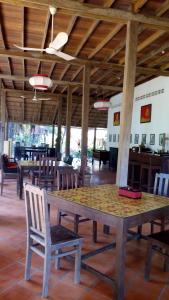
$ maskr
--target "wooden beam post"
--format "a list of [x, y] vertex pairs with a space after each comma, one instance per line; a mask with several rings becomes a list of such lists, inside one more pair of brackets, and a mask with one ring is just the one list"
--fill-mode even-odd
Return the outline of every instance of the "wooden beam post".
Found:
[[70, 155], [70, 141], [71, 125], [72, 109], [72, 88], [69, 84], [68, 86], [67, 97], [67, 106], [66, 123], [66, 137], [65, 154], [66, 156]]
[[62, 103], [63, 99], [60, 95], [59, 97], [58, 112], [58, 118], [57, 122], [58, 128], [57, 138], [56, 145], [57, 153], [60, 153], [61, 151], [61, 137], [62, 121]]
[[118, 162], [116, 182], [118, 186], [127, 186], [128, 168], [129, 151], [130, 143], [130, 137], [132, 117], [133, 103], [134, 91], [135, 81], [136, 65], [137, 45], [138, 27], [138, 23], [130, 20], [127, 24], [126, 50], [125, 57], [124, 81], [123, 84], [123, 96], [121, 109], [120, 132], [119, 150], [118, 157]]
[[53, 123], [52, 128], [52, 149], [54, 146], [54, 137], [55, 129], [55, 125]]
[[84, 177], [87, 164], [87, 153], [88, 135], [88, 127], [89, 109], [90, 91], [90, 67], [86, 65], [84, 66], [83, 75], [83, 88], [82, 107], [82, 126], [81, 145], [81, 169], [80, 169], [82, 177], [82, 184], [84, 184]]
[[0, 81], [0, 90], [1, 106], [1, 120], [0, 137], [0, 153], [2, 154], [4, 150], [4, 146], [5, 132], [5, 127], [6, 115], [5, 100], [5, 96], [6, 94], [2, 88], [2, 81]]
[[94, 134], [93, 145], [93, 150], [95, 150], [96, 146], [96, 138], [97, 128], [95, 126], [94, 130]]

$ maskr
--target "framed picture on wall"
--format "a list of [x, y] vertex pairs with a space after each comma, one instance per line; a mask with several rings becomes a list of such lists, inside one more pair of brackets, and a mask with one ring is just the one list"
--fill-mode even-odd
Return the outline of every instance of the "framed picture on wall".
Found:
[[142, 134], [142, 141], [140, 141], [144, 144], [146, 144], [146, 134]]
[[114, 113], [113, 122], [114, 127], [115, 126], [119, 126], [120, 124], [120, 112], [116, 112]]
[[130, 134], [130, 143], [132, 143], [132, 134]]
[[140, 123], [144, 123], [151, 122], [151, 115], [152, 105], [150, 104], [142, 106], [141, 105], [140, 118]]
[[113, 134], [113, 142], [116, 142], [116, 134]]
[[161, 133], [163, 134], [159, 134], [159, 145], [162, 146], [164, 145], [165, 134]]
[[139, 144], [139, 134], [135, 134], [134, 139], [134, 144]]
[[113, 141], [112, 140], [112, 134], [109, 134], [109, 142]]
[[150, 145], [155, 145], [155, 134], [150, 134]]

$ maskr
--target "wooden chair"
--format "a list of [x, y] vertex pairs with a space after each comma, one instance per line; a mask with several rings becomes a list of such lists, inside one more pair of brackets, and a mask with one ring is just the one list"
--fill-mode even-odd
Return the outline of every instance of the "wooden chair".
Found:
[[[17, 170], [17, 166], [15, 162], [10, 160], [7, 155], [3, 154], [2, 156], [1, 154], [1, 197], [3, 193], [3, 188], [5, 178], [6, 179], [17, 179], [18, 177]], [[8, 164], [12, 163], [11, 164], [11, 165]]]
[[149, 280], [150, 278], [150, 274], [152, 258], [153, 254], [156, 252], [164, 257], [164, 271], [167, 271], [168, 269], [169, 251], [169, 230], [165, 230], [167, 231], [163, 231], [156, 233], [151, 234], [148, 238], [148, 243], [146, 260], [145, 267], [145, 280]]
[[42, 296], [47, 298], [48, 294], [48, 284], [51, 265], [51, 260], [54, 259], [55, 261], [56, 268], [60, 268], [60, 258], [71, 254], [75, 254], [75, 271], [74, 282], [79, 284], [80, 278], [81, 252], [82, 238], [73, 232], [60, 225], [52, 226], [50, 224], [48, 210], [48, 204], [45, 189], [41, 190], [37, 187], [25, 183], [24, 187], [25, 201], [26, 211], [27, 233], [26, 265], [25, 268], [25, 280], [29, 280], [30, 276], [31, 260], [33, 252], [40, 256], [44, 259], [43, 282]]
[[[62, 168], [64, 169], [57, 170], [57, 188], [58, 190], [62, 190], [67, 189], [65, 190], [77, 188], [79, 187], [79, 174], [76, 170], [70, 169], [66, 169]], [[58, 214], [57, 218], [58, 220], [58, 224], [61, 224], [61, 220], [63, 216], [64, 217], [71, 216], [71, 219], [69, 218], [70, 221], [73, 221], [74, 226], [74, 232], [77, 233], [78, 233], [78, 229], [79, 223], [85, 222], [87, 221], [91, 221], [90, 219], [86, 218], [83, 217], [77, 214], [74, 214], [67, 211], [58, 210]], [[93, 221], [93, 241], [96, 242], [97, 240], [97, 222], [95, 221]]]
[[36, 184], [40, 187], [44, 187], [47, 189], [49, 186], [51, 189], [52, 190], [55, 185], [56, 176], [56, 172], [57, 158], [55, 157], [41, 157], [39, 161], [39, 168], [38, 172], [34, 172], [32, 180], [32, 182], [34, 185], [36, 180], [37, 181]]
[[[156, 173], [154, 185], [154, 188], [153, 193], [157, 195], [166, 196], [168, 197], [169, 195], [169, 174], [161, 173]], [[160, 219], [159, 220], [153, 221], [151, 223], [151, 235], [154, 231], [154, 225], [160, 226], [161, 227], [161, 231], [163, 231], [165, 228], [166, 223], [168, 223], [168, 220]]]

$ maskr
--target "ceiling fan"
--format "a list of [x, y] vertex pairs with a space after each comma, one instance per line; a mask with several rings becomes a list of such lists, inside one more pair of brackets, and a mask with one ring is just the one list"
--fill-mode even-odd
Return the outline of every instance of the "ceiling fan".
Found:
[[68, 39], [68, 34], [64, 32], [59, 32], [55, 38], [54, 40], [53, 37], [53, 32], [54, 16], [56, 12], [56, 8], [51, 6], [50, 5], [49, 10], [52, 16], [52, 22], [51, 37], [51, 41], [48, 47], [44, 49], [38, 48], [21, 47], [17, 45], [13, 45], [16, 47], [24, 51], [41, 51], [39, 52], [45, 51], [46, 53], [55, 55], [67, 61], [75, 59], [75, 57], [74, 57], [58, 50], [60, 49], [67, 43]]
[[[35, 88], [35, 92], [33, 98], [31, 98], [32, 102], [37, 103], [35, 102], [42, 101], [48, 101], [52, 99], [50, 98], [43, 98], [37, 97], [37, 92]], [[28, 98], [27, 97], [23, 95], [21, 96], [19, 97], [23, 99], [24, 99]]]

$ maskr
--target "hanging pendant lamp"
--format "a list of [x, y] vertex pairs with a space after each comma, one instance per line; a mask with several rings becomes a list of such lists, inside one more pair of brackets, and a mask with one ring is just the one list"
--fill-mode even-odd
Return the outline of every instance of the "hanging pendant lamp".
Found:
[[35, 89], [42, 90], [46, 90], [52, 87], [53, 82], [52, 81], [48, 76], [49, 75], [43, 74], [36, 74], [32, 76], [29, 80], [30, 85]]
[[110, 107], [110, 100], [108, 99], [98, 99], [94, 104], [94, 108], [95, 108], [100, 111], [107, 111]]

